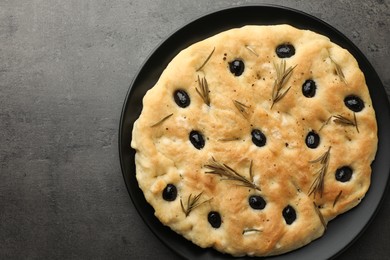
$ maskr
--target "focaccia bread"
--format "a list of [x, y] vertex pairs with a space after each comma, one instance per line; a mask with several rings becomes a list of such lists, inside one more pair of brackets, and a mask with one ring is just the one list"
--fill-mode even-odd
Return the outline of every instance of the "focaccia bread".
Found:
[[194, 44], [180, 52], [169, 64], [157, 82], [144, 96], [142, 113], [134, 125], [131, 145], [135, 149], [136, 175], [139, 186], [161, 222], [201, 247], [213, 247], [222, 252], [237, 256], [247, 255], [260, 256], [281, 254], [303, 246], [323, 235], [329, 220], [359, 204], [370, 186], [371, 166], [377, 150], [377, 123], [365, 78], [354, 57], [346, 50], [333, 43], [326, 37], [307, 30], [302, 30], [286, 25], [269, 26], [247, 26], [226, 31]]

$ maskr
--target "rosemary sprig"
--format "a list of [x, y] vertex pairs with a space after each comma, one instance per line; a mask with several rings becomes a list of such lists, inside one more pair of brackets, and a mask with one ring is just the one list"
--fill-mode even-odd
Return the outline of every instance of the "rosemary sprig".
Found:
[[224, 142], [233, 141], [237, 141], [241, 139], [238, 137], [229, 137], [231, 138], [226, 138], [218, 139], [218, 141]]
[[321, 212], [315, 202], [313, 200], [313, 204], [316, 212], [319, 217], [321, 222], [324, 227], [325, 230], [327, 227], [326, 222]]
[[155, 127], [161, 124], [166, 120], [172, 116], [174, 114], [172, 113], [168, 115], [163, 118], [156, 123], [150, 126], [151, 127]]
[[309, 196], [314, 193], [314, 198], [319, 191], [321, 198], [323, 193], [324, 187], [324, 179], [328, 168], [330, 155], [331, 145], [326, 152], [318, 158], [308, 162], [311, 163], [318, 163], [318, 162], [322, 165], [320, 169], [316, 172], [316, 177], [311, 185], [309, 189], [308, 196]]
[[333, 64], [334, 64], [336, 72], [338, 76], [344, 84], [347, 84], [344, 73], [343, 72], [339, 64], [334, 61], [330, 55], [329, 57], [330, 59]]
[[340, 190], [340, 191], [336, 197], [335, 198], [333, 204], [333, 208], [334, 208], [340, 197], [342, 193], [342, 190]]
[[245, 45], [245, 48], [255, 55], [257, 58], [259, 56], [253, 48], [249, 45]]
[[228, 165], [217, 162], [213, 157], [209, 164], [205, 165], [205, 167], [209, 169], [206, 173], [219, 175], [222, 177], [226, 177], [221, 180], [225, 180], [234, 181], [241, 183], [237, 186], [249, 187], [247, 188], [255, 189], [261, 191], [261, 189], [255, 184], [253, 180], [252, 167], [252, 161], [251, 163], [249, 171], [250, 178], [249, 180], [230, 167]]
[[248, 117], [248, 113], [247, 109], [250, 107], [236, 100], [233, 100], [233, 102], [238, 111], [242, 114], [243, 117], [247, 119]]
[[357, 118], [356, 120], [356, 115], [354, 112], [354, 116], [353, 120], [347, 118], [339, 114], [340, 115], [331, 115], [324, 123], [319, 130], [320, 132], [323, 128], [323, 127], [329, 123], [332, 117], [336, 118], [333, 121], [334, 123], [342, 125], [346, 125], [355, 126], [356, 129], [358, 133], [360, 133], [358, 127]]
[[206, 64], [210, 59], [213, 54], [215, 50], [215, 46], [209, 55], [204, 62], [196, 71], [197, 72], [201, 70]]
[[242, 235], [247, 234], [245, 233], [257, 232], [261, 232], [261, 230], [260, 229], [252, 228], [247, 228], [242, 231]]
[[358, 133], [359, 133], [358, 125], [357, 122], [356, 115], [354, 112], [354, 117], [353, 121], [341, 115], [332, 116], [336, 118], [333, 120], [336, 124], [347, 125], [355, 126]]
[[198, 74], [198, 82], [199, 88], [200, 89], [196, 88], [196, 92], [198, 93], [205, 103], [206, 105], [210, 106], [209, 88], [208, 85], [206, 78], [204, 76], [201, 80]]
[[355, 123], [351, 120], [350, 120], [347, 118], [339, 114], [339, 115], [332, 116], [336, 118], [333, 121], [337, 124], [347, 125], [351, 125], [355, 126]]
[[282, 89], [287, 82], [291, 76], [294, 69], [297, 65], [293, 67], [288, 67], [290, 68], [286, 69], [286, 61], [282, 60], [280, 64], [274, 64], [275, 69], [276, 71], [277, 79], [275, 80], [272, 92], [272, 101], [271, 110], [275, 103], [281, 100], [287, 93], [290, 89], [292, 87], [286, 88], [288, 89], [283, 92], [281, 92]]
[[212, 200], [212, 198], [204, 201], [203, 202], [199, 202], [201, 195], [202, 197], [203, 192], [202, 192], [197, 195], [193, 196], [190, 194], [187, 200], [187, 205], [185, 206], [184, 207], [182, 199], [180, 199], [181, 207], [183, 212], [185, 213], [186, 217], [190, 214], [192, 210], [202, 205], [203, 204]]

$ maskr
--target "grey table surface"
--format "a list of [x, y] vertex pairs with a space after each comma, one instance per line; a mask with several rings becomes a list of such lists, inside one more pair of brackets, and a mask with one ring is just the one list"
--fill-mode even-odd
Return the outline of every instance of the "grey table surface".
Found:
[[[389, 36], [390, 21], [389, 0], [350, 1], [346, 0], [324, 1], [202, 1], [83, 0], [0, 0], [0, 258], [77, 259], [124, 259], [180, 259], [158, 240], [140, 218], [128, 195], [119, 164], [118, 139], [119, 118], [126, 93], [139, 68], [154, 48], [164, 39], [181, 26], [204, 14], [227, 7], [256, 3], [278, 4], [295, 8], [316, 16], [340, 30], [358, 46], [375, 68], [390, 95]], [[390, 259], [390, 197], [387, 191], [383, 205], [369, 227], [353, 245], [340, 255], [338, 259]]]

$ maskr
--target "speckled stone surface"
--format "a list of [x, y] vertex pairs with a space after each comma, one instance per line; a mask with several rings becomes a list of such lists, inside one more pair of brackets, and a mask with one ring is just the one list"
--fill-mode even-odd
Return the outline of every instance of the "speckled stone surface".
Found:
[[[151, 51], [164, 39], [181, 26], [206, 13], [226, 7], [254, 3], [265, 3], [289, 6], [311, 14], [334, 26], [354, 42], [366, 56], [378, 73], [389, 96], [390, 92], [389, 40], [390, 22], [390, 0], [350, 1], [346, 0], [326, 1], [208, 1], [80, 0], [0, 0], [0, 258], [70, 259], [180, 259], [156, 238], [140, 218], [129, 197], [120, 169], [117, 140], [120, 115], [125, 96], [131, 81]], [[353, 245], [340, 255], [337, 259], [390, 259], [390, 195], [388, 191], [384, 201], [376, 217], [363, 234]]]

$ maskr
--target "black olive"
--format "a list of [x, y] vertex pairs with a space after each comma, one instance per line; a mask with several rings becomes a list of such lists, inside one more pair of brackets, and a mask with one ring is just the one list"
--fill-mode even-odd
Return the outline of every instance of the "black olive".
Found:
[[318, 134], [314, 131], [310, 131], [307, 135], [305, 140], [307, 147], [311, 148], [312, 149], [317, 148], [320, 142], [320, 138]]
[[244, 62], [241, 60], [239, 60], [237, 59], [229, 63], [230, 72], [236, 76], [240, 76], [244, 71], [245, 67]]
[[185, 108], [185, 107], [189, 106], [190, 102], [190, 98], [187, 92], [183, 90], [179, 89], [181, 90], [176, 90], [174, 93], [174, 99], [176, 103], [179, 107]]
[[256, 195], [253, 195], [249, 197], [249, 205], [254, 209], [256, 209], [261, 210], [265, 208], [266, 204], [265, 200], [260, 196]]
[[195, 130], [194, 130], [190, 132], [189, 137], [189, 138], [191, 142], [194, 146], [195, 148], [199, 150], [203, 148], [205, 144], [205, 141], [201, 133]]
[[266, 137], [263, 132], [257, 129], [253, 129], [251, 133], [252, 137], [252, 141], [256, 146], [261, 147], [265, 145], [266, 143]]
[[353, 171], [350, 167], [346, 166], [344, 166], [336, 170], [335, 176], [336, 180], [342, 182], [346, 182], [350, 180], [352, 176], [353, 172]]
[[276, 51], [277, 56], [280, 58], [288, 58], [294, 55], [295, 54], [295, 50], [294, 46], [288, 43], [284, 43], [277, 46], [275, 51]]
[[289, 225], [293, 223], [296, 219], [296, 214], [295, 210], [292, 206], [288, 205], [283, 209], [282, 214], [285, 220], [285, 222]]
[[177, 190], [176, 186], [172, 184], [168, 184], [164, 189], [162, 195], [164, 200], [169, 201], [174, 201], [176, 199], [177, 195]]
[[219, 228], [221, 225], [221, 217], [219, 213], [214, 211], [210, 211], [212, 212], [209, 212], [208, 217], [208, 221], [213, 228]]
[[315, 96], [316, 92], [316, 82], [310, 79], [304, 82], [302, 86], [302, 92], [305, 97], [310, 98]]
[[361, 98], [355, 95], [348, 95], [344, 100], [345, 105], [351, 110], [355, 112], [360, 112], [364, 107], [364, 103]]

